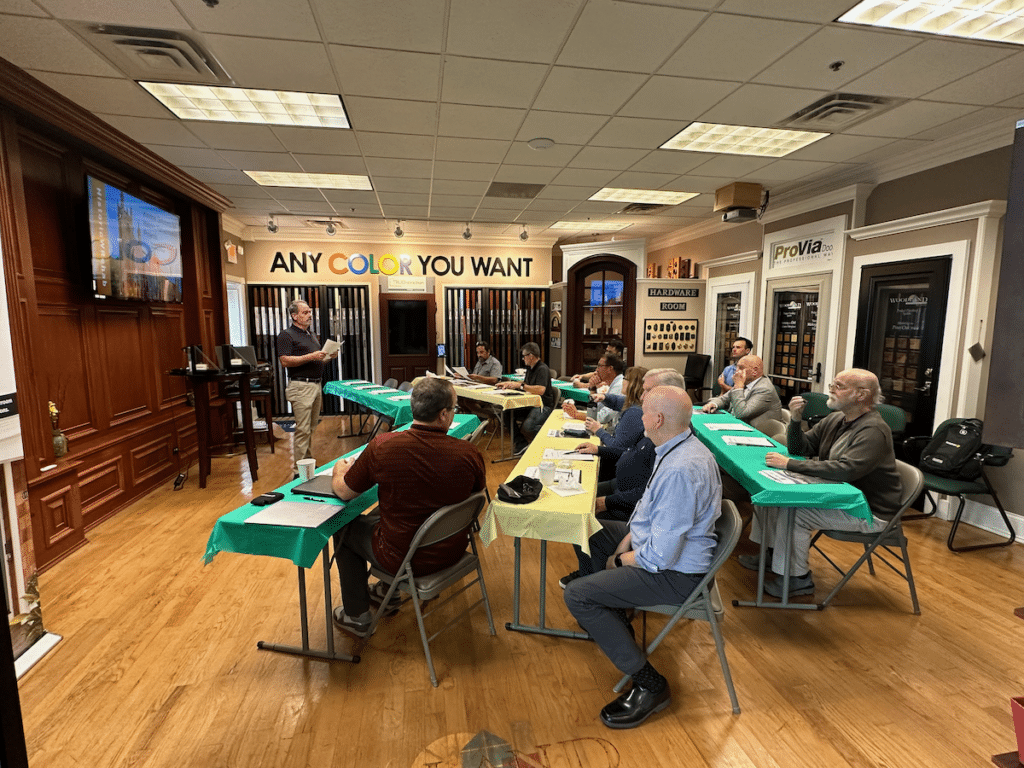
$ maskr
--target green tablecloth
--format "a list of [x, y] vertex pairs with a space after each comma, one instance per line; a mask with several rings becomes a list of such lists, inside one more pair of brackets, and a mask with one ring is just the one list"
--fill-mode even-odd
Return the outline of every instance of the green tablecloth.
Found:
[[[279, 557], [290, 560], [297, 566], [308, 568], [313, 566], [330, 537], [358, 515], [377, 502], [377, 486], [369, 490], [347, 503], [335, 501], [344, 505], [342, 510], [317, 528], [246, 524], [247, 519], [262, 509], [249, 503], [220, 517], [210, 535], [203, 561], [208, 564], [220, 551]], [[457, 413], [448, 434], [460, 438], [472, 433], [480, 421], [477, 416]], [[316, 505], [324, 502], [307, 500], [289, 491], [302, 480], [294, 480], [275, 490], [284, 494], [286, 500]], [[360, 447], [339, 458], [346, 458], [361, 451]], [[336, 460], [317, 468], [318, 470], [335, 465]], [[410, 422], [396, 431], [402, 431], [411, 427]]]
[[739, 482], [751, 495], [752, 503], [761, 506], [788, 507], [808, 507], [843, 510], [852, 516], [870, 521], [873, 517], [862, 491], [847, 483], [784, 484], [763, 476], [760, 471], [768, 469], [763, 457], [773, 450], [788, 456], [786, 447], [774, 441], [772, 447], [726, 445], [723, 441], [724, 435], [747, 435], [763, 437], [760, 432], [729, 431], [717, 431], [706, 428], [708, 423], [744, 423], [727, 413], [717, 412], [713, 414], [694, 413], [692, 423], [695, 434], [711, 451], [722, 469]]
[[[412, 413], [409, 393], [378, 385], [371, 387], [369, 382], [358, 380], [328, 382], [324, 387], [324, 392], [341, 397], [364, 406], [390, 420], [394, 425], [399, 426], [412, 422]], [[401, 399], [391, 399], [401, 396]]]
[[[556, 388], [560, 390], [564, 398], [572, 399], [577, 402], [585, 404], [589, 402], [590, 396], [590, 389], [575, 387], [569, 382], [557, 380], [552, 380], [552, 385]], [[509, 380], [521, 381], [525, 378], [523, 374], [506, 374], [502, 377]]]

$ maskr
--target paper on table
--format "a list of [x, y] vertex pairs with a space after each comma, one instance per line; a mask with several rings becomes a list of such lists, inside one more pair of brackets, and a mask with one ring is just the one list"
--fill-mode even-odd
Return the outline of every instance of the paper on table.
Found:
[[732, 446], [750, 446], [773, 447], [775, 444], [765, 437], [759, 437], [740, 435], [723, 435], [723, 443]]
[[573, 450], [566, 450], [550, 448], [546, 448], [543, 452], [543, 458], [551, 460], [560, 460], [565, 459], [575, 461], [594, 461], [597, 455], [578, 453]]
[[[586, 489], [582, 488], [565, 489], [557, 485], [552, 485], [545, 488], [562, 497], [567, 497], [584, 493]], [[571, 474], [575, 474], [576, 484], [582, 483], [582, 474], [581, 470], [556, 470], [555, 476], [557, 483], [559, 478], [563, 478]], [[539, 479], [539, 467], [535, 466], [526, 467], [524, 474], [533, 479]]]
[[343, 339], [340, 343], [336, 340], [328, 338], [323, 345], [322, 351], [326, 353], [328, 359], [332, 359], [337, 356], [344, 341]]
[[404, 394], [392, 396], [388, 398], [391, 401], [407, 400], [410, 399], [411, 395], [407, 393]]
[[299, 502], [279, 501], [266, 507], [247, 519], [245, 523], [287, 526], [307, 528], [317, 528], [344, 508], [335, 504], [314, 504]]
[[745, 423], [721, 422], [705, 422], [703, 425], [704, 428], [715, 431], [756, 431], [753, 427]]
[[840, 481], [834, 481], [805, 475], [798, 473], [785, 470], [771, 469], [766, 470], [761, 470], [760, 474], [779, 483], [788, 484], [836, 484]]

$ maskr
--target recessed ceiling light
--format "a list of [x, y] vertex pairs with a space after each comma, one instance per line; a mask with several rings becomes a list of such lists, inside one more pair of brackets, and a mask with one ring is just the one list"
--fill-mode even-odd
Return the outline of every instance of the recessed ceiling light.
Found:
[[812, 132], [694, 122], [659, 148], [667, 149], [714, 153], [776, 157], [782, 157], [830, 135], [823, 132]]
[[605, 231], [618, 231], [631, 225], [627, 222], [589, 222], [560, 221], [550, 225], [549, 229], [580, 230]]
[[864, 0], [839, 18], [839, 22], [866, 25], [939, 35], [1024, 45], [1024, 2], [1020, 0]]
[[627, 189], [623, 188], [604, 188], [593, 195], [588, 199], [594, 201], [604, 201], [633, 202], [668, 205], [675, 205], [696, 197], [700, 193], [682, 192], [663, 190]]
[[243, 171], [258, 184], [264, 186], [356, 190], [373, 190], [369, 177], [335, 174], [320, 174], [277, 172]]
[[528, 141], [527, 143], [530, 148], [536, 150], [545, 150], [553, 146], [556, 143], [550, 138], [537, 137]]
[[142, 86], [179, 118], [185, 120], [211, 121], [336, 128], [351, 128], [339, 95], [211, 86], [138, 81]]

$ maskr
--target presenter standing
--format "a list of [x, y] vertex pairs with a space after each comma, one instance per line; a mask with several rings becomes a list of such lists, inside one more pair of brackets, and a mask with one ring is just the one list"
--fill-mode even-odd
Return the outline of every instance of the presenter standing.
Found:
[[312, 434], [319, 421], [322, 401], [322, 379], [324, 366], [327, 356], [311, 329], [312, 311], [306, 302], [297, 300], [290, 303], [288, 310], [293, 324], [278, 334], [276, 345], [281, 365], [288, 370], [289, 383], [285, 391], [286, 398], [290, 401], [295, 421], [295, 430], [293, 436], [293, 474], [298, 477], [298, 462], [305, 458], [312, 458], [311, 445]]

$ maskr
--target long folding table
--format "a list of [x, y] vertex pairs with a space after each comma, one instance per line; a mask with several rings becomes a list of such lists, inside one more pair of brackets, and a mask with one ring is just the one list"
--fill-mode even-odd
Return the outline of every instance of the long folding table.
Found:
[[[297, 566], [300, 611], [301, 646], [284, 645], [259, 641], [256, 648], [327, 660], [359, 661], [359, 657], [336, 652], [334, 644], [330, 566], [332, 560], [330, 548], [333, 535], [378, 501], [376, 486], [348, 502], [324, 499], [320, 500], [291, 493], [291, 489], [303, 481], [299, 478], [276, 489], [288, 500], [313, 505], [331, 503], [343, 506], [339, 512], [316, 528], [246, 523], [247, 519], [265, 508], [248, 503], [220, 517], [215, 524], [207, 543], [204, 562], [209, 564], [218, 552], [231, 552], [278, 557], [290, 560]], [[311, 648], [309, 642], [305, 569], [314, 567], [319, 554], [322, 564], [324, 587], [324, 610], [327, 648], [323, 650]], [[452, 436], [461, 438], [471, 434], [480, 421], [475, 415], [457, 414], [449, 431]], [[339, 458], [348, 458], [362, 451], [358, 448]], [[335, 464], [336, 460], [317, 468], [318, 472]], [[402, 431], [411, 427], [411, 421], [396, 430]]]
[[[725, 438], [744, 435], [765, 438], [760, 432], [750, 431], [746, 424], [725, 411], [708, 414], [695, 412], [692, 421], [693, 432], [712, 453], [721, 468], [736, 480], [749, 492], [757, 514], [757, 507], [780, 507], [780, 524], [793, 531], [796, 508], [809, 507], [841, 510], [852, 516], [871, 521], [872, 514], [862, 492], [851, 484], [835, 482], [790, 483], [777, 480], [779, 470], [773, 470], [765, 464], [765, 455], [773, 450], [788, 456], [786, 447], [769, 438], [770, 446], [728, 445]], [[732, 600], [733, 606], [819, 610], [825, 606], [815, 603], [794, 603], [789, 601], [789, 550], [792, 536], [786, 537], [787, 549], [774, 555], [784, 558], [785, 568], [782, 591], [785, 596], [780, 602], [765, 602], [763, 590], [768, 536], [763, 536], [761, 546], [756, 600], [752, 601]]]
[[356, 403], [378, 414], [378, 419], [366, 440], [367, 443], [379, 432], [383, 423], [387, 422], [392, 428], [412, 422], [411, 397], [410, 393], [358, 379], [328, 382], [324, 387], [324, 392]]
[[[552, 380], [551, 385], [561, 391], [563, 398], [571, 399], [579, 403], [586, 404], [589, 402], [591, 394], [590, 390], [586, 388], [575, 387], [569, 382], [557, 380]], [[505, 374], [502, 378], [507, 380], [520, 381], [524, 380], [524, 374]]]

